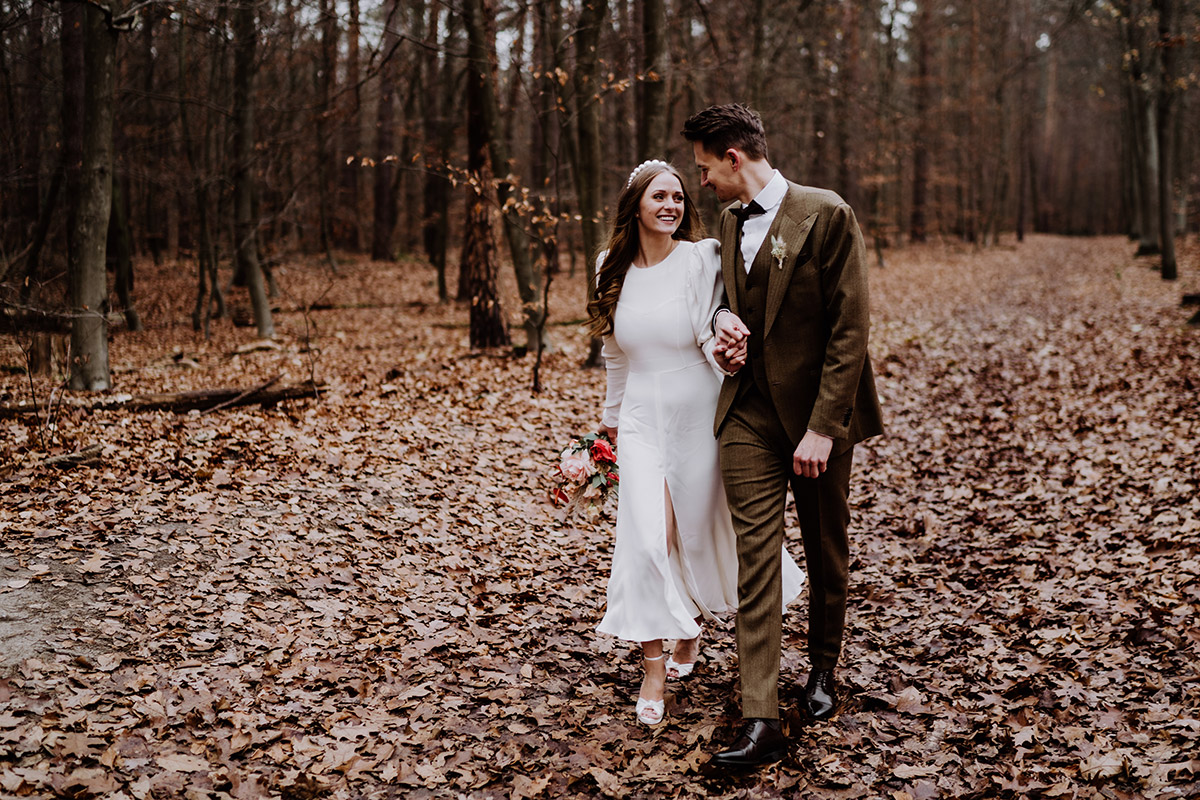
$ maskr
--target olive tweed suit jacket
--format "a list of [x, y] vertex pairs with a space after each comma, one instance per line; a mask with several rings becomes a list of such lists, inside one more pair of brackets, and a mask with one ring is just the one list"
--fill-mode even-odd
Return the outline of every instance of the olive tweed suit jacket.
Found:
[[[761, 365], [773, 405], [794, 446], [809, 429], [835, 438], [834, 455], [863, 439], [883, 433], [882, 419], [868, 352], [869, 309], [866, 252], [862, 235], [852, 209], [834, 192], [790, 183], [787, 193], [752, 268], [769, 271], [761, 333], [752, 329], [751, 336], [760, 335]], [[719, 218], [722, 267], [729, 307], [741, 317], [737, 270], [744, 269], [737, 245], [737, 221], [728, 208]], [[743, 382], [754, 380], [754, 370], [750, 363], [723, 382], [714, 423], [717, 436]]]

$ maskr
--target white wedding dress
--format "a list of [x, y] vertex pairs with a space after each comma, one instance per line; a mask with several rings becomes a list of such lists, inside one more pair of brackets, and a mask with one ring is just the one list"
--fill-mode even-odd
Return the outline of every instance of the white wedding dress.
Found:
[[[720, 473], [713, 425], [721, 378], [712, 357], [711, 317], [723, 296], [718, 241], [711, 238], [696, 243], [680, 242], [665, 260], [648, 268], [629, 267], [614, 315], [614, 333], [603, 340], [608, 382], [602, 423], [618, 429], [617, 452], [620, 483], [613, 562], [607, 592], [607, 609], [597, 631], [633, 641], [693, 638], [701, 633], [695, 617], [711, 618], [737, 610], [737, 546]], [[799, 593], [804, 577], [785, 547], [783, 554], [783, 596], [785, 605]], [[664, 485], [668, 488], [677, 523], [678, 543], [668, 555]]]

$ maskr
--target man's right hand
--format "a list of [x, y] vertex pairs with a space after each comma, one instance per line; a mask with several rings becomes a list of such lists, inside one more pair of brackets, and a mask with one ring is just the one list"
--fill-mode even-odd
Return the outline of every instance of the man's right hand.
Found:
[[726, 308], [717, 313], [712, 324], [717, 339], [712, 353], [719, 366], [727, 372], [736, 373], [746, 362], [749, 330], [736, 314]]

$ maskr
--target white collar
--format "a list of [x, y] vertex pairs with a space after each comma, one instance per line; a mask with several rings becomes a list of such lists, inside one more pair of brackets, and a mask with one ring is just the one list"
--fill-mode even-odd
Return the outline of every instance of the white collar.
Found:
[[782, 202], [787, 193], [788, 185], [786, 180], [776, 168], [771, 179], [753, 199], [766, 211], [770, 211]]

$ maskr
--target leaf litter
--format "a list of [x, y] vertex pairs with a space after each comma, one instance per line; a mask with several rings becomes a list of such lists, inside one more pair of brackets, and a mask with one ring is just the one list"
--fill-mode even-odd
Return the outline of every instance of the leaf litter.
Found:
[[[806, 723], [797, 709], [806, 671], [803, 613], [786, 617], [782, 705], [795, 748], [784, 762], [739, 777], [712, 774], [705, 762], [738, 725], [736, 661], [731, 624], [708, 629], [697, 678], [671, 687], [668, 724], [650, 732], [632, 717], [640, 666], [633, 646], [595, 635], [611, 553], [611, 520], [564, 524], [547, 499], [547, 471], [568, 438], [595, 429], [603, 393], [603, 371], [583, 369], [583, 275], [557, 277], [551, 295], [553, 351], [545, 356], [542, 394], [529, 392], [531, 360], [468, 349], [464, 307], [438, 304], [427, 265], [348, 262], [335, 280], [312, 261], [279, 270], [290, 300], [276, 311], [279, 349], [244, 349], [248, 332], [218, 325], [208, 342], [187, 327], [190, 280], [166, 268], [142, 281], [150, 332], [113, 335], [117, 392], [147, 393], [317, 378], [327, 384], [321, 398], [200, 414], [138, 413], [64, 406], [44, 451], [33, 415], [0, 419], [0, 787], [7, 796], [152, 798], [617, 797], [1162, 798], [1200, 795], [1200, 655], [1199, 342], [1177, 297], [1197, 287], [1196, 243], [1182, 243], [1180, 283], [1164, 283], [1118, 239], [1041, 238], [978, 252], [940, 244], [900, 250], [872, 274], [872, 348], [889, 434], [857, 448], [852, 580], [841, 711], [831, 722]], [[102, 443], [100, 462], [58, 470], [40, 460]], [[27, 379], [12, 369], [0, 377], [0, 403], [29, 401]], [[5, 364], [21, 365], [17, 340], [0, 338]], [[520, 307], [506, 274], [505, 308]]]

